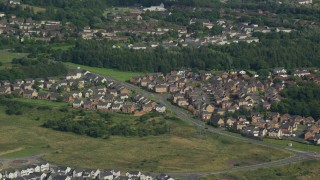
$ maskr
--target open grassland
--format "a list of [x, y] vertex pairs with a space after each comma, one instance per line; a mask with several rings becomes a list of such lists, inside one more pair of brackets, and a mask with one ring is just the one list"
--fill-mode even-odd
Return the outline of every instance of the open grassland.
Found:
[[311, 151], [320, 152], [320, 147], [319, 145], [315, 145], [311, 144], [310, 145], [297, 142], [288, 140], [282, 140], [266, 138], [265, 137], [264, 141], [274, 144], [280, 145], [284, 147], [288, 147], [289, 149], [288, 144], [290, 143], [292, 144], [292, 148], [291, 146], [290, 148], [298, 150], [307, 151]]
[[16, 58], [20, 58], [25, 57], [28, 55], [25, 53], [21, 53], [11, 52], [8, 50], [0, 50], [0, 62], [4, 64], [1, 67], [0, 65], [0, 69], [7, 68], [12, 66], [11, 61], [12, 63], [12, 59]]
[[64, 63], [68, 66], [73, 67], [80, 67], [81, 69], [88, 70], [88, 71], [102, 75], [104, 75], [109, 76], [121, 81], [125, 81], [130, 80], [131, 77], [136, 76], [142, 75], [143, 73], [134, 72], [130, 72], [118, 71], [118, 70], [102, 68], [92, 67], [71, 63], [67, 62], [69, 63]]
[[255, 179], [272, 180], [276, 179], [287, 180], [299, 179], [303, 180], [312, 179], [319, 179], [320, 165], [320, 161], [312, 160], [314, 161], [309, 161], [293, 164], [288, 165], [274, 168], [262, 169], [255, 170], [253, 171], [239, 172], [226, 174], [216, 175], [212, 175], [205, 177], [204, 177], [200, 179], [206, 180], [219, 179], [240, 180]]
[[[36, 154], [45, 153], [44, 159], [53, 163], [75, 167], [100, 168], [118, 168], [122, 170], [136, 169], [145, 171], [156, 172], [186, 172], [203, 171], [220, 170], [236, 166], [247, 165], [275, 160], [291, 155], [282, 151], [265, 148], [248, 143], [231, 139], [224, 137], [207, 134], [202, 130], [195, 129], [186, 122], [181, 120], [177, 120], [171, 123], [172, 127], [171, 133], [159, 136], [137, 137], [125, 137], [113, 136], [108, 139], [98, 139], [66, 133], [40, 127], [46, 119], [59, 119], [67, 114], [56, 109], [46, 110], [39, 110], [35, 108], [24, 107], [23, 114], [19, 116], [9, 116], [4, 113], [6, 107], [0, 106], [0, 153], [10, 151], [1, 157], [22, 157]], [[113, 120], [131, 121], [137, 118], [130, 115], [122, 115], [113, 114]], [[70, 110], [66, 113], [72, 113], [75, 111]], [[85, 112], [88, 113], [96, 113], [94, 112]]]

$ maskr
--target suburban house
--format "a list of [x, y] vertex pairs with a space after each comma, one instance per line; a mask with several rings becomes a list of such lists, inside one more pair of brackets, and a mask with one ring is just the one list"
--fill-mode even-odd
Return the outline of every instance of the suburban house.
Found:
[[177, 105], [180, 106], [188, 106], [189, 104], [187, 100], [188, 99], [183, 98], [179, 98], [178, 100], [177, 98]]
[[201, 114], [201, 118], [203, 121], [207, 121], [211, 119], [212, 115], [212, 112], [204, 111], [202, 111]]
[[157, 105], [155, 110], [158, 112], [163, 113], [166, 111], [166, 107], [162, 105], [158, 104], [160, 105]]
[[225, 122], [223, 118], [219, 117], [214, 117], [211, 121], [212, 124], [217, 127], [221, 127], [224, 126]]
[[302, 5], [311, 4], [313, 3], [313, 0], [295, 0], [295, 3]]
[[111, 103], [109, 102], [99, 102], [97, 105], [97, 110], [106, 111], [108, 111], [110, 109], [111, 105]]
[[286, 74], [287, 72], [287, 70], [285, 68], [281, 67], [276, 67], [278, 68], [274, 68], [273, 71], [274, 74], [282, 74], [280, 73]]
[[38, 93], [38, 99], [43, 100], [48, 100], [50, 96], [50, 94], [46, 92], [42, 92]]
[[72, 103], [72, 107], [75, 108], [81, 108], [84, 103], [84, 101], [82, 100], [77, 99]]
[[159, 12], [166, 11], [165, 7], [164, 9], [164, 4], [162, 3], [158, 6], [152, 6], [148, 8], [144, 8], [143, 11], [150, 11]]
[[122, 108], [122, 112], [127, 113], [133, 113], [136, 109], [135, 104], [133, 103], [126, 103], [128, 104], [124, 104]]
[[141, 176], [141, 172], [139, 171], [130, 171], [126, 173], [126, 176], [130, 178], [139, 178]]
[[167, 93], [168, 89], [168, 86], [164, 85], [157, 85], [154, 87], [154, 91], [157, 93]]
[[146, 104], [143, 104], [142, 106], [142, 110], [145, 112], [151, 112], [153, 109], [152, 104], [150, 103]]
[[20, 0], [9, 0], [9, 4], [14, 5], [20, 5], [20, 3], [21, 5]]
[[38, 92], [34, 90], [25, 90], [23, 94], [23, 97], [28, 98], [30, 99], [35, 98], [38, 96]]

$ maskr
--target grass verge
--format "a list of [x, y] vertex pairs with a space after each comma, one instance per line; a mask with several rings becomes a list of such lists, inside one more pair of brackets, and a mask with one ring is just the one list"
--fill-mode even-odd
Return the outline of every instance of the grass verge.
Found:
[[136, 72], [132, 72], [118, 71], [118, 70], [102, 68], [92, 67], [81, 65], [76, 64], [67, 62], [68, 63], [63, 63], [66, 65], [70, 67], [79, 67], [82, 69], [87, 70], [89, 71], [97, 74], [109, 76], [113, 78], [124, 82], [125, 81], [130, 80], [131, 77], [136, 76], [142, 75], [143, 73]]
[[320, 161], [312, 160], [313, 161], [309, 161], [293, 164], [283, 166], [274, 168], [260, 169], [252, 171], [248, 171], [232, 173], [217, 175], [212, 175], [201, 178], [202, 180], [223, 179], [239, 179], [243, 180], [248, 179], [261, 179], [266, 180], [271, 179], [269, 180], [280, 179], [284, 180], [303, 179], [319, 179]]

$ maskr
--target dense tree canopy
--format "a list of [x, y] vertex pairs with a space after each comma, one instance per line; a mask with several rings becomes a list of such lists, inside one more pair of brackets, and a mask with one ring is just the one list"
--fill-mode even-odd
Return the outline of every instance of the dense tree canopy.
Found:
[[7, 80], [14, 81], [15, 79], [36, 78], [44, 78], [48, 77], [55, 76], [63, 75], [67, 73], [67, 68], [61, 63], [43, 62], [35, 60], [21, 59], [19, 60], [17, 59], [12, 62], [17, 64], [12, 68], [0, 70], [0, 80]]
[[299, 31], [288, 34], [288, 33], [255, 34], [260, 38], [261, 43], [250, 43], [252, 44], [243, 43], [220, 46], [211, 45], [199, 47], [177, 47], [168, 49], [161, 47], [155, 49], [141, 50], [135, 50], [124, 48], [118, 49], [112, 48], [113, 42], [109, 41], [78, 41], [73, 49], [65, 52], [55, 52], [55, 56], [58, 60], [65, 61], [70, 61], [74, 63], [85, 65], [98, 67], [113, 68], [126, 71], [155, 72], [168, 72], [172, 70], [185, 67], [188, 68], [194, 68], [202, 70], [210, 70], [214, 69], [225, 70], [233, 68], [238, 69], [250, 69], [258, 71], [274, 67], [282, 66], [290, 69], [294, 68], [315, 66], [320, 68], [320, 55], [319, 32], [313, 31]]
[[278, 112], [283, 113], [287, 113], [296, 115], [307, 116], [311, 116], [316, 119], [320, 119], [320, 86], [314, 83], [300, 83], [300, 84], [287, 87], [284, 91], [281, 92], [281, 94], [285, 99], [281, 102], [272, 106], [272, 110]]

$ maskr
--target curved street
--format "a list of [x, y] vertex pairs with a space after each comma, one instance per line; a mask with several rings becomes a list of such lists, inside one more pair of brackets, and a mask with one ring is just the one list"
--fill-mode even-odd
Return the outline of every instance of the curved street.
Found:
[[182, 177], [186, 179], [197, 179], [202, 176], [213, 174], [217, 174], [228, 173], [232, 172], [253, 170], [261, 168], [270, 168], [304, 161], [317, 159], [320, 158], [320, 152], [300, 151], [294, 149], [288, 148], [282, 146], [248, 138], [235, 135], [227, 132], [222, 129], [206, 125], [205, 123], [196, 119], [189, 113], [182, 109], [178, 107], [173, 105], [167, 100], [169, 96], [168, 94], [157, 94], [149, 92], [129, 83], [116, 80], [109, 76], [106, 76], [107, 79], [115, 81], [121, 84], [125, 87], [151, 99], [155, 100], [159, 103], [165, 106], [179, 117], [188, 121], [198, 128], [202, 128], [208, 132], [225, 136], [252, 143], [269, 148], [286, 150], [294, 154], [290, 157], [286, 158], [275, 161], [258, 164], [254, 165], [238, 167], [220, 171], [202, 172], [178, 173], [165, 173], [174, 177]]

